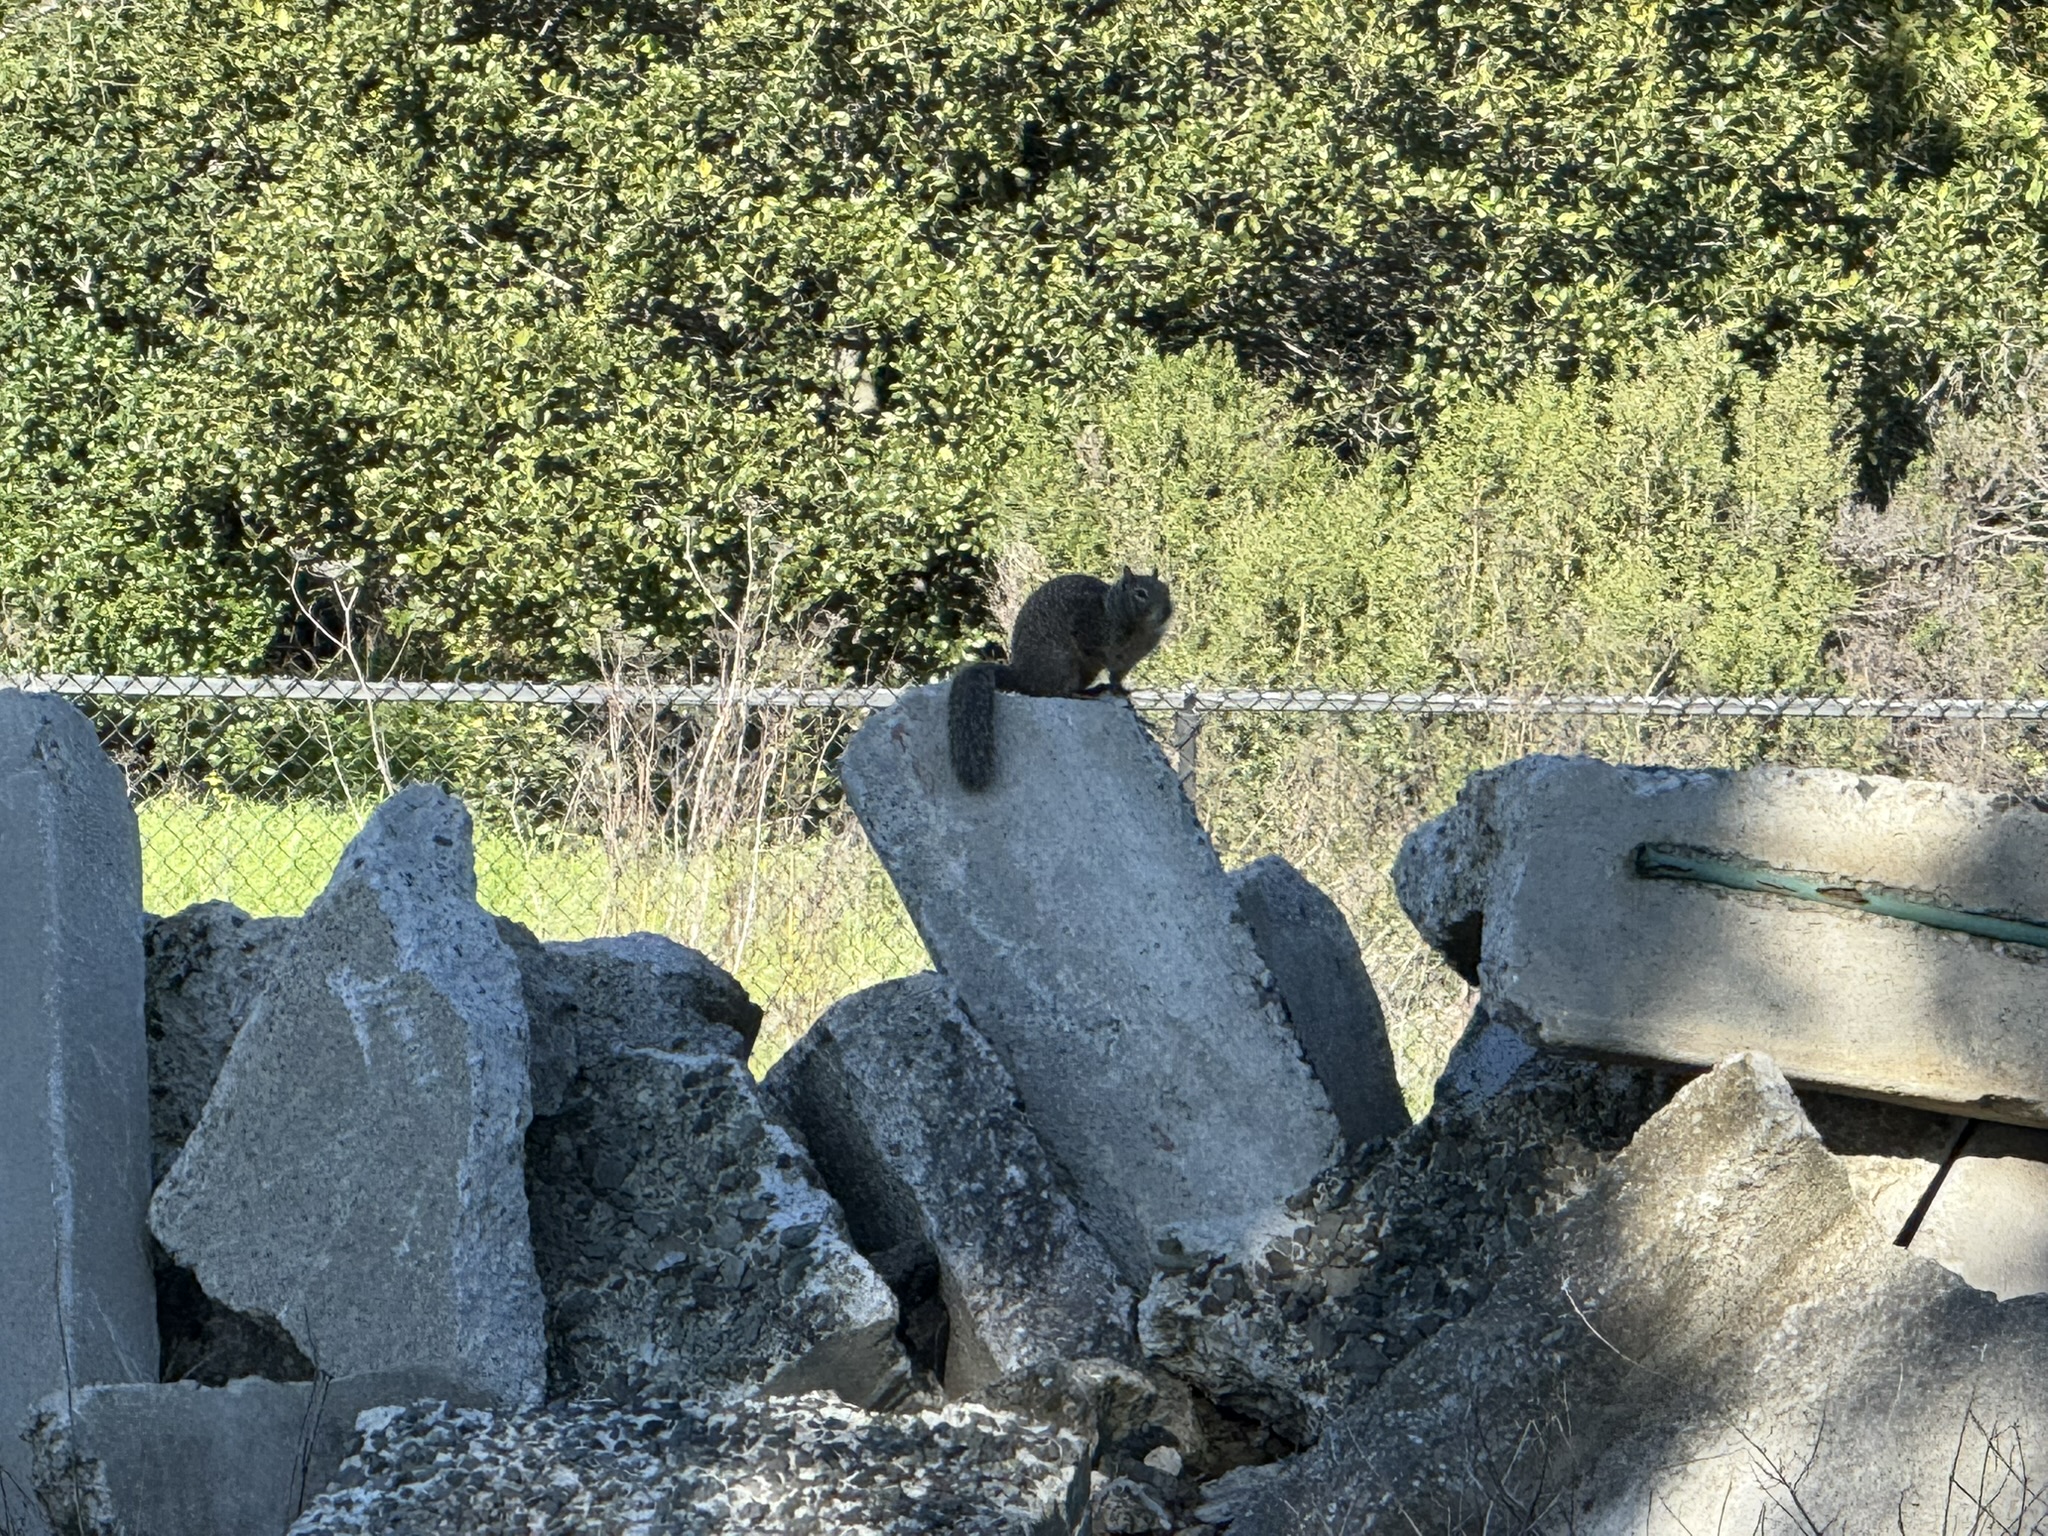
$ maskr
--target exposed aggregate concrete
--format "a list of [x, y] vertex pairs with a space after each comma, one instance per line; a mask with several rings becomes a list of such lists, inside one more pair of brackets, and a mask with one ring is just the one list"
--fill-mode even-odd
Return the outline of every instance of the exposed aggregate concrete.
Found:
[[1190, 1255], [1183, 1273], [1161, 1276], [1140, 1308], [1140, 1331], [1148, 1353], [1218, 1401], [1256, 1417], [1298, 1445], [1314, 1440], [1328, 1414], [1373, 1385], [1394, 1362], [1478, 1303], [1529, 1239], [1532, 1222], [1576, 1194], [1668, 1096], [1672, 1083], [1650, 1072], [1537, 1056], [1490, 1100], [1448, 1094], [1427, 1117], [1393, 1141], [1366, 1148], [1330, 1169], [1288, 1204], [1296, 1225], [1258, 1256]]
[[650, 1399], [617, 1409], [571, 1404], [514, 1416], [428, 1404], [364, 1414], [364, 1447], [291, 1530], [291, 1536], [427, 1536], [461, 1532], [546, 1536], [813, 1536], [857, 1532], [880, 1536], [1051, 1536], [1079, 1529], [1089, 1488], [1085, 1445], [1079, 1436], [969, 1404], [901, 1416], [869, 1415], [823, 1393], [719, 1408]]
[[907, 1382], [908, 1368], [894, 1336], [899, 1314], [889, 1288], [851, 1246], [840, 1209], [816, 1182], [810, 1162], [785, 1129], [768, 1118], [742, 1064], [716, 1048], [686, 1053], [630, 1048], [584, 1064], [567, 1089], [561, 1114], [534, 1120], [527, 1147], [535, 1255], [548, 1303], [550, 1396], [624, 1398], [648, 1392], [702, 1400], [766, 1390], [791, 1394], [825, 1388], [867, 1406], [892, 1400]]

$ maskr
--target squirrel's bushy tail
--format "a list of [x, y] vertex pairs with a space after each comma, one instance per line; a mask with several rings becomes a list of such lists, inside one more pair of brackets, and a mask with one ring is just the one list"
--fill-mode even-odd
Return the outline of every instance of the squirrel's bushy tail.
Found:
[[995, 759], [994, 696], [1004, 682], [1009, 668], [995, 663], [984, 662], [970, 665], [956, 673], [950, 684], [948, 706], [948, 741], [953, 772], [963, 788], [971, 792], [984, 791], [994, 777]]

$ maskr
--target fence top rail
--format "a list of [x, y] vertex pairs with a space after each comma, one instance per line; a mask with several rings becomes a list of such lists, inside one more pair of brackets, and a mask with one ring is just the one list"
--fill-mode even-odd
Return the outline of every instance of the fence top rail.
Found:
[[[1132, 703], [1142, 709], [1211, 713], [1626, 716], [1659, 718], [1872, 719], [1943, 721], [2048, 721], [2048, 698], [1929, 698], [1832, 695], [1706, 695], [1351, 691], [1214, 687], [1192, 684], [1131, 690]], [[896, 703], [903, 689], [875, 686], [730, 688], [717, 684], [614, 685], [603, 683], [365, 681], [345, 678], [53, 673], [0, 673], [0, 684], [84, 699], [273, 700], [346, 703], [501, 704], [565, 708], [627, 706], [705, 707], [733, 702], [755, 709], [880, 708]]]

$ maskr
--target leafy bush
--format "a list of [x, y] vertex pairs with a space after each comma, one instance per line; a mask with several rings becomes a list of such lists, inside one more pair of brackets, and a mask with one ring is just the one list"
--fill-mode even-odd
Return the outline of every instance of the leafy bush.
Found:
[[1030, 550], [1024, 569], [1158, 563], [1175, 585], [1181, 614], [1172, 648], [1153, 668], [1242, 682], [1320, 682], [1409, 689], [1578, 687], [1600, 691], [1787, 692], [1824, 681], [1823, 643], [1856, 594], [1826, 551], [1850, 480], [1820, 354], [1798, 349], [1767, 379], [1739, 361], [1716, 336], [1674, 339], [1605, 383], [1531, 381], [1509, 397], [1455, 403], [1419, 444], [1405, 475], [1386, 453], [1348, 470], [1326, 449], [1300, 441], [1301, 419], [1277, 390], [1252, 383], [1218, 350], [1198, 351], [1141, 366], [1130, 385], [1040, 433], [1014, 463], [999, 496], [1005, 536]]
[[[1869, 694], [1957, 698], [2048, 695], [2048, 412], [2039, 396], [2048, 377], [2048, 358], [2039, 354], [2020, 360], [2009, 376], [1942, 399], [1934, 412], [1930, 446], [1883, 508], [1860, 502], [1845, 508], [1833, 541], [1834, 554], [1862, 578], [1860, 601], [1838, 635], [1839, 662], [1853, 688]], [[2039, 730], [2004, 728], [1931, 729], [1908, 722], [1895, 727], [1887, 744], [1889, 759], [1904, 771], [2008, 792], [2037, 794], [2048, 759]]]
[[[1289, 426], [1354, 456], [1524, 380], [1597, 378], [1699, 321], [1721, 326], [1747, 362], [1828, 368], [1853, 404], [1862, 460], [1886, 476], [1914, 437], [1899, 410], [1943, 363], [2036, 331], [2045, 292], [2040, 30], [2030, 8], [1898, 0], [1732, 0], [1714, 5], [1506, 0], [1258, 7], [1236, 0], [1063, 0], [995, 7], [809, 0], [533, 5], [524, 0], [117, 0], [29, 9], [0, 27], [0, 574], [9, 633], [37, 659], [125, 669], [278, 665], [322, 655], [336, 602], [356, 598], [379, 664], [419, 673], [589, 672], [588, 634], [613, 625], [691, 649], [743, 576], [742, 529], [757, 517], [787, 546], [804, 605], [841, 615], [843, 666], [915, 674], [952, 657], [981, 615], [987, 485], [1049, 407], [1113, 385], [1146, 352], [1218, 340], [1307, 411]], [[1723, 597], [1620, 565], [1580, 605], [1604, 670], [1638, 667], [1660, 631], [1603, 616]], [[1440, 672], [1466, 638], [1373, 610], [1388, 669]], [[1729, 639], [1681, 664], [1732, 676], [1784, 672]], [[1266, 668], [1294, 652], [1245, 628], [1214, 643]], [[1359, 609], [1333, 588], [1291, 623]]]

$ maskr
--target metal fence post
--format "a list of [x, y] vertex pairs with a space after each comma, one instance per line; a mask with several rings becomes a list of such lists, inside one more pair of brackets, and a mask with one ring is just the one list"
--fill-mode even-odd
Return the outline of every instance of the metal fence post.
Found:
[[1174, 710], [1171, 737], [1176, 770], [1183, 791], [1191, 803], [1195, 800], [1199, 734], [1203, 718], [1196, 707], [1197, 685], [1191, 682], [1186, 685], [1181, 702]]

